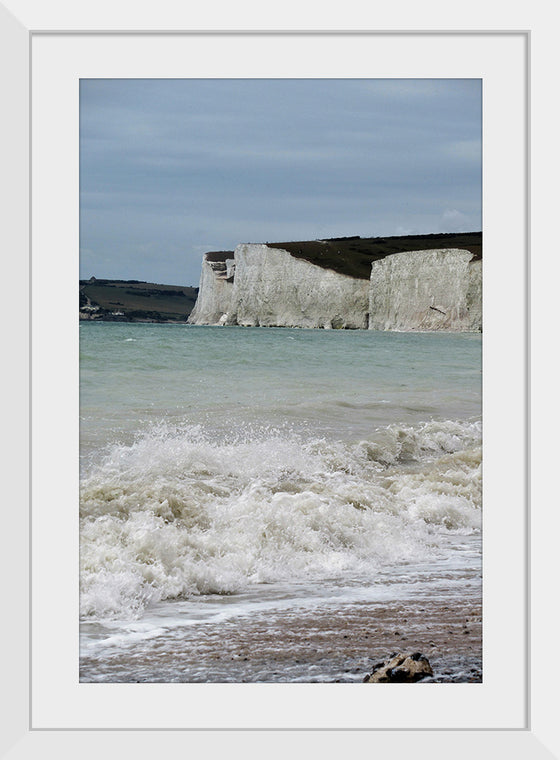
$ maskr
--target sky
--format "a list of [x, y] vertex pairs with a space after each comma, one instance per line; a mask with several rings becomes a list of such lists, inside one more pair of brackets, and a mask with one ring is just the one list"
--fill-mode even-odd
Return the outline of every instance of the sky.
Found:
[[203, 254], [208, 251], [233, 250], [237, 244], [308, 240], [355, 235], [365, 237], [481, 230], [482, 94], [480, 79], [314, 79], [213, 79], [82, 79], [80, 85], [80, 278], [134, 279], [173, 285], [198, 285]]

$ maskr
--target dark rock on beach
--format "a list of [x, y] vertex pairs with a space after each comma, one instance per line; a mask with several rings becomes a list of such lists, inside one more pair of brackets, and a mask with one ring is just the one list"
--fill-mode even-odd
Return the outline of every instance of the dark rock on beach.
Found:
[[373, 666], [372, 672], [364, 677], [364, 683], [412, 683], [433, 675], [433, 670], [427, 658], [420, 652], [408, 653], [410, 654], [398, 653], [392, 654], [388, 659]]

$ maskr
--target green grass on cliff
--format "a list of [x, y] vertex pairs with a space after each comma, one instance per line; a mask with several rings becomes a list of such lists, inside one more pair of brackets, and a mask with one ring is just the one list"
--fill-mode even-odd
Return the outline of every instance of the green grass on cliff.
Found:
[[370, 279], [372, 262], [398, 252], [424, 250], [443, 248], [459, 248], [472, 252], [475, 258], [482, 258], [482, 232], [470, 232], [468, 233], [441, 233], [435, 234], [369, 238], [362, 238], [358, 236], [309, 241], [267, 243], [268, 247], [286, 250], [295, 257], [304, 259], [321, 267], [331, 269], [339, 273], [362, 279]]

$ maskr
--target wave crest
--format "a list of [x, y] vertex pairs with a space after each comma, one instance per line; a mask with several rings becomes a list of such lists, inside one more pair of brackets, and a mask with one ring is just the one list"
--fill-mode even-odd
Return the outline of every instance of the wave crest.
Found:
[[477, 531], [480, 525], [481, 467], [480, 422], [428, 422], [416, 427], [393, 427], [377, 431], [371, 440], [352, 445], [270, 429], [240, 433], [217, 441], [199, 427], [171, 428], [162, 424], [130, 446], [115, 446], [100, 465], [91, 468], [81, 481], [81, 613], [88, 617], [137, 617], [150, 602], [210, 593], [232, 593], [251, 583], [307, 578], [332, 578], [344, 573], [370, 573], [390, 563], [421, 560], [437, 554], [442, 534]]

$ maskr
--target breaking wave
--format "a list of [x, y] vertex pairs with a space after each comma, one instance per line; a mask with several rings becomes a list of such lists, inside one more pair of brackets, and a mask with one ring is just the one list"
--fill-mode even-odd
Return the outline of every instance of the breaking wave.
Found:
[[351, 573], [372, 573], [388, 564], [420, 561], [438, 556], [444, 537], [450, 533], [476, 533], [480, 528], [481, 484], [481, 423], [476, 421], [428, 422], [414, 427], [392, 426], [375, 432], [370, 440], [350, 444], [268, 429], [246, 432], [217, 440], [200, 427], [159, 425], [130, 445], [115, 445], [98, 465], [91, 465], [82, 478], [80, 506], [81, 613], [86, 619], [135, 618], [150, 604], [165, 599], [189, 598], [200, 594], [231, 594], [253, 583], [334, 578]]

